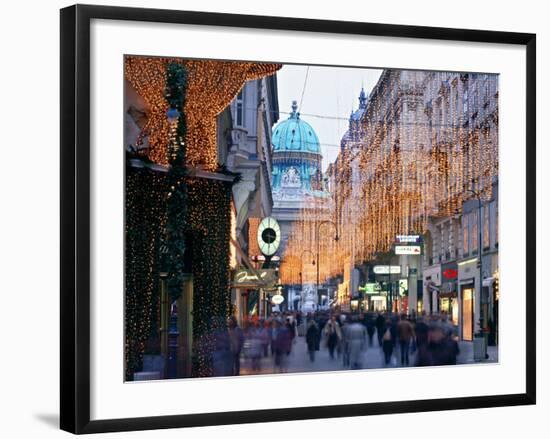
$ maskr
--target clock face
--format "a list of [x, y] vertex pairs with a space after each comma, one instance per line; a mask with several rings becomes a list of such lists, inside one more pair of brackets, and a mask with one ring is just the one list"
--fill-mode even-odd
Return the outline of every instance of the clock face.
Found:
[[279, 246], [281, 237], [280, 228], [278, 223], [275, 219], [270, 217], [265, 217], [261, 222], [258, 228], [257, 237], [258, 244], [261, 251], [264, 255], [269, 256], [273, 255], [277, 250]]

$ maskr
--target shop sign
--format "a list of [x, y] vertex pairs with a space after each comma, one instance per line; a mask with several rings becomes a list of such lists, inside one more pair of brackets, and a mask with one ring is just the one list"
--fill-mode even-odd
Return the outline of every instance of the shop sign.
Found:
[[445, 270], [442, 273], [444, 277], [445, 278], [449, 280], [455, 279], [457, 277], [458, 273], [459, 272], [455, 269], [450, 268]]
[[377, 265], [373, 267], [373, 270], [375, 274], [401, 274], [401, 266], [389, 265]]
[[368, 295], [376, 294], [380, 292], [381, 291], [381, 287], [379, 283], [366, 283], [363, 287], [359, 286], [358, 289], [359, 291], [364, 293]]
[[396, 235], [396, 242], [399, 243], [418, 243], [422, 242], [422, 237], [419, 235]]
[[395, 254], [398, 255], [421, 255], [421, 246], [419, 245], [396, 245], [395, 248]]
[[240, 270], [236, 270], [234, 276], [233, 281], [234, 287], [242, 287], [246, 286], [251, 288], [258, 287], [272, 286], [277, 284], [277, 279], [278, 277], [276, 271], [273, 269], [262, 269], [256, 270], [256, 273], [250, 270], [242, 269]]
[[274, 295], [271, 299], [272, 304], [277, 305], [278, 305], [284, 302], [284, 297], [281, 295]]

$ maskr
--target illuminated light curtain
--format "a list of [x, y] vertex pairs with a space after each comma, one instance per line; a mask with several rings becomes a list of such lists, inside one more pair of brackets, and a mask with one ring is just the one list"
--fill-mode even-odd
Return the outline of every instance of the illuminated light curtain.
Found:
[[[434, 73], [385, 71], [370, 97], [367, 109], [360, 124], [360, 135], [356, 145], [358, 149], [358, 181], [352, 178], [353, 159], [348, 148], [340, 152], [335, 168], [335, 188], [325, 210], [304, 210], [292, 233], [287, 252], [299, 257], [302, 252], [316, 246], [316, 237], [310, 234], [308, 239], [300, 239], [300, 235], [306, 236], [314, 226], [324, 219], [337, 218], [340, 240], [334, 244], [330, 233], [321, 233], [320, 282], [343, 273], [345, 257], [353, 257], [354, 264], [361, 264], [390, 249], [396, 234], [415, 233], [423, 234], [427, 231], [429, 218], [453, 215], [460, 211], [463, 201], [474, 197], [467, 189], [475, 189], [485, 200], [491, 196], [493, 178], [498, 177], [498, 77], [494, 75], [462, 75], [458, 73], [438, 72]], [[353, 195], [354, 186], [360, 186], [360, 198]], [[463, 104], [467, 94], [468, 105]], [[400, 103], [396, 112], [396, 102]]]
[[184, 109], [186, 115], [187, 131], [186, 141], [187, 147], [187, 166], [200, 166], [209, 171], [214, 171], [218, 168], [216, 134], [216, 116], [227, 107], [246, 81], [257, 79], [273, 74], [283, 66], [279, 64], [200, 60], [186, 60], [178, 58], [157, 58], [134, 56], [126, 56], [125, 61], [125, 76], [139, 94], [143, 97], [149, 108], [148, 120], [143, 130], [149, 138], [150, 150], [147, 156], [155, 163], [168, 164], [167, 149], [167, 142], [170, 127], [166, 115], [168, 105], [164, 96], [166, 84], [166, 67], [168, 63], [181, 63], [187, 70], [187, 96]]

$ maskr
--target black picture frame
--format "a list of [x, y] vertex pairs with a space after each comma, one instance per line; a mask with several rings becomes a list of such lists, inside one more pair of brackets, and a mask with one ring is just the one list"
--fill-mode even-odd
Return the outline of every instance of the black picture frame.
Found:
[[[60, 422], [61, 429], [77, 434], [229, 424], [299, 420], [330, 417], [341, 417], [535, 404], [536, 398], [536, 178], [536, 38], [535, 34], [321, 20], [118, 7], [75, 5], [61, 10], [61, 76], [61, 153], [60, 157], [61, 173], [61, 243], [61, 279]], [[526, 358], [525, 393], [503, 395], [308, 407], [214, 413], [188, 414], [120, 419], [90, 420], [90, 213], [90, 22], [94, 19], [170, 23], [348, 34], [471, 42], [501, 43], [526, 46], [526, 161], [527, 165], [526, 222]]]

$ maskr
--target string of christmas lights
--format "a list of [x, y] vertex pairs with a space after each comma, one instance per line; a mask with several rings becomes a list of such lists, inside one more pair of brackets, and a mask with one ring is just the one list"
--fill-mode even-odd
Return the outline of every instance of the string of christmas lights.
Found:
[[316, 238], [314, 232], [321, 222], [329, 220], [337, 225], [339, 240], [335, 241], [330, 230], [320, 233], [320, 248], [319, 265], [321, 282], [343, 274], [346, 264], [358, 265], [374, 259], [376, 255], [388, 252], [397, 234], [423, 234], [427, 231], [429, 218], [459, 214], [463, 201], [474, 197], [470, 190], [474, 190], [487, 200], [491, 196], [492, 182], [498, 175], [498, 75], [439, 72], [390, 71], [386, 69], [371, 94], [367, 107], [358, 126], [350, 126], [350, 140], [340, 153], [329, 174], [331, 196], [322, 209], [311, 205], [306, 206], [292, 229], [280, 271], [283, 283], [296, 284], [305, 281], [299, 277], [303, 264], [301, 255], [308, 251], [316, 252]]

